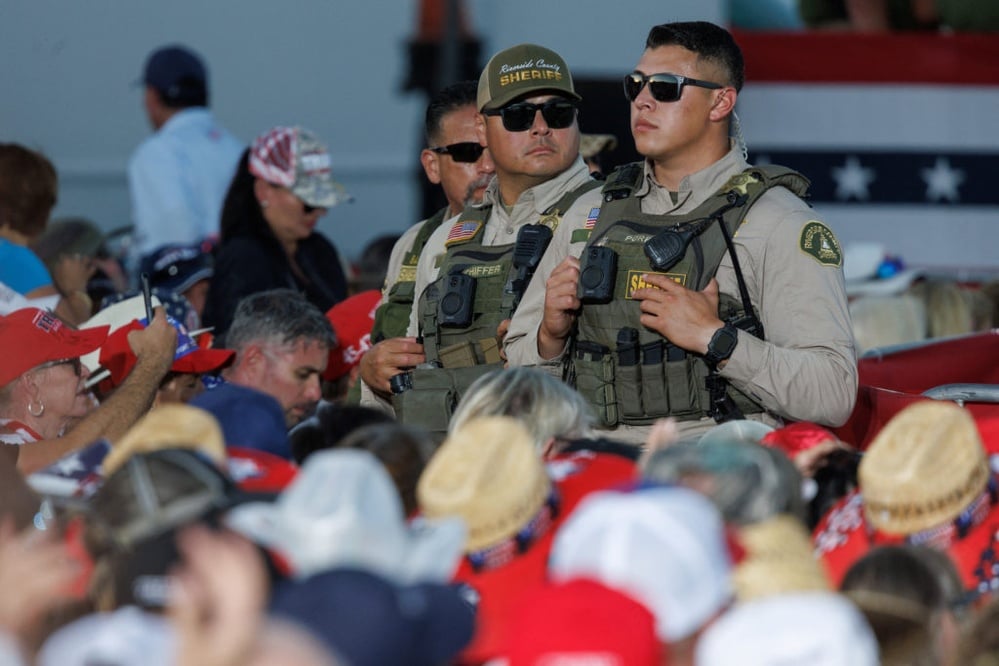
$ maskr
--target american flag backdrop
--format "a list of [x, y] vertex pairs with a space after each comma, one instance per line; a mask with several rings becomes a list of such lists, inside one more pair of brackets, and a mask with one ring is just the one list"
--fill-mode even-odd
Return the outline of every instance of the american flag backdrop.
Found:
[[999, 272], [999, 65], [999, 38], [983, 35], [958, 35], [818, 33], [737, 33], [746, 58], [746, 79], [737, 108], [753, 162], [782, 164], [797, 169], [812, 180], [811, 202], [846, 245], [853, 241], [877, 241], [912, 266], [969, 275]]

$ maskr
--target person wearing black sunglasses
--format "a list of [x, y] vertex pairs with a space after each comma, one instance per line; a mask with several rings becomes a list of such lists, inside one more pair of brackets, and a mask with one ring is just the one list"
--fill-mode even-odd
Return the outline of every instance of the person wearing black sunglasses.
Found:
[[566, 61], [553, 50], [534, 44], [522, 44], [500, 51], [489, 60], [479, 79], [477, 97], [479, 142], [488, 146], [495, 168], [495, 178], [486, 191], [482, 205], [466, 207], [456, 219], [447, 222], [431, 236], [417, 266], [416, 285], [417, 302], [412, 310], [408, 334], [423, 337], [426, 363], [435, 367], [414, 370], [412, 395], [397, 396], [404, 419], [441, 433], [448, 417], [436, 405], [422, 402], [421, 381], [453, 384], [455, 395], [460, 395], [473, 380], [501, 362], [499, 343], [554, 229], [569, 218], [583, 218], [600, 200], [597, 185], [579, 154], [578, 96]]
[[387, 400], [391, 395], [390, 378], [424, 361], [423, 345], [414, 338], [406, 336], [414, 295], [416, 264], [429, 236], [448, 219], [460, 213], [466, 205], [481, 203], [486, 187], [492, 179], [494, 168], [489, 152], [479, 140], [476, 127], [478, 112], [476, 107], [477, 81], [463, 81], [446, 87], [432, 97], [425, 114], [425, 148], [421, 151], [420, 160], [428, 181], [441, 186], [448, 204], [431, 217], [412, 226], [397, 241], [390, 256], [382, 296], [371, 333], [372, 346], [361, 359], [360, 400], [368, 406], [381, 402], [390, 410]]
[[524, 304], [514, 317], [504, 346], [511, 364], [538, 364], [570, 356], [579, 389], [587, 397], [603, 425], [620, 437], [640, 444], [657, 418], [675, 417], [683, 435], [705, 430], [718, 421], [745, 417], [776, 424], [783, 417], [837, 427], [848, 419], [856, 398], [857, 368], [842, 272], [842, 251], [834, 233], [803, 200], [808, 180], [783, 166], [750, 167], [734, 108], [745, 77], [742, 53], [728, 30], [707, 22], [677, 22], [652, 27], [635, 70], [623, 77], [623, 93], [629, 104], [634, 145], [645, 159], [609, 174], [599, 215], [578, 228], [560, 226], [524, 298]]

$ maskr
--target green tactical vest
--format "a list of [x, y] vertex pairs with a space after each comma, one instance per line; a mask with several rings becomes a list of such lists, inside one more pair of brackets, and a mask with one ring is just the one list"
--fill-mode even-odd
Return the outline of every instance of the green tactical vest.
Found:
[[416, 271], [419, 257], [432, 233], [441, 225], [448, 216], [449, 208], [445, 206], [425, 222], [415, 238], [413, 244], [404, 257], [399, 276], [394, 284], [390, 288], [385, 301], [377, 309], [371, 335], [372, 344], [385, 339], [405, 336], [409, 324], [411, 311], [414, 300]]
[[[439, 269], [439, 278], [428, 286], [419, 299], [418, 306], [427, 365], [438, 366], [413, 369], [411, 374], [412, 388], [394, 396], [393, 402], [399, 421], [423, 426], [433, 433], [444, 434], [458, 400], [474, 380], [492, 370], [504, 367], [496, 332], [500, 323], [512, 316], [517, 296], [506, 288], [516, 273], [513, 263], [515, 243], [487, 246], [481, 242], [491, 205], [475, 208], [467, 207], [452, 229], [451, 238]], [[438, 325], [439, 304], [447, 277], [459, 273], [475, 278], [471, 325], [464, 328], [451, 328]], [[565, 194], [543, 213], [538, 223], [555, 230], [564, 214], [580, 196], [601, 185], [600, 181], [592, 180]]]
[[[609, 178], [604, 189], [605, 203], [587, 241], [587, 248], [596, 245], [611, 247], [618, 256], [613, 299], [607, 304], [586, 304], [581, 308], [572, 356], [577, 389], [593, 407], [602, 426], [613, 427], [619, 424], [648, 425], [669, 415], [679, 420], [697, 420], [709, 415], [710, 397], [706, 382], [710, 370], [701, 356], [685, 351], [640, 324], [640, 302], [630, 296], [635, 290], [647, 286], [641, 274], [653, 272], [643, 244], [665, 227], [708, 219], [743, 194], [745, 198], [720, 217], [733, 236], [754, 202], [771, 187], [783, 186], [801, 197], [807, 192], [808, 180], [790, 169], [774, 166], [753, 167], [737, 175], [693, 211], [683, 215], [651, 215], [641, 212], [640, 199], [632, 195], [644, 177], [641, 163], [623, 166]], [[714, 275], [728, 248], [717, 220], [692, 239], [682, 259], [663, 274], [691, 290], [702, 290]], [[638, 331], [639, 351], [636, 362], [618, 363], [617, 349], [620, 330], [629, 327]], [[719, 294], [719, 318], [731, 322], [746, 314], [739, 298], [726, 294]], [[743, 414], [762, 412], [763, 408], [749, 397], [726, 383], [726, 390]]]

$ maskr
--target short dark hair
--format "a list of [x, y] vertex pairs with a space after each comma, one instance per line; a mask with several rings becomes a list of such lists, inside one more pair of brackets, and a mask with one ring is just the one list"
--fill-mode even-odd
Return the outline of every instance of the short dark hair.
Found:
[[450, 85], [442, 89], [432, 97], [426, 111], [425, 120], [425, 137], [428, 145], [433, 145], [441, 132], [441, 126], [444, 116], [467, 105], [475, 105], [478, 85], [475, 81], [467, 80]]
[[192, 77], [181, 77], [168, 91], [156, 86], [150, 86], [157, 94], [164, 105], [172, 109], [182, 109], [209, 106], [209, 94], [205, 82]]
[[45, 230], [51, 211], [57, 200], [58, 178], [53, 164], [41, 153], [15, 143], [0, 143], [0, 226], [8, 225], [14, 230], [30, 238], [36, 237]]
[[697, 54], [701, 58], [722, 67], [728, 80], [723, 82], [741, 92], [745, 76], [745, 66], [741, 50], [730, 33], [726, 29], [709, 22], [695, 21], [667, 23], [655, 26], [649, 32], [645, 45], [646, 50], [666, 46], [677, 45]]
[[280, 345], [292, 345], [301, 340], [320, 343], [332, 349], [337, 344], [332, 325], [322, 312], [299, 292], [292, 289], [274, 289], [247, 295], [238, 304], [231, 324], [224, 337], [226, 347], [240, 352], [247, 344], [263, 342]]

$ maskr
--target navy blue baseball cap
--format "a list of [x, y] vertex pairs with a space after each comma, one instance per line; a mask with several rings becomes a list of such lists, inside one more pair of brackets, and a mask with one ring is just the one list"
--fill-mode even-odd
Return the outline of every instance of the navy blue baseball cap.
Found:
[[292, 456], [284, 413], [279, 402], [273, 396], [251, 388], [229, 382], [225, 382], [216, 387], [201, 393], [191, 400], [189, 404], [207, 411], [217, 419], [221, 427], [227, 445], [259, 450], [290, 460]]
[[281, 581], [275, 587], [269, 611], [303, 626], [355, 666], [435, 666], [452, 662], [473, 636], [475, 625], [475, 609], [459, 586], [434, 583], [401, 586], [361, 569], [335, 569], [298, 581]]
[[214, 260], [211, 254], [203, 249], [201, 245], [165, 245], [142, 259], [140, 270], [149, 275], [152, 288], [160, 288], [182, 294], [199, 281], [212, 278], [214, 270]]
[[170, 45], [158, 49], [151, 54], [146, 61], [141, 82], [156, 89], [167, 103], [192, 103], [203, 100], [207, 103], [208, 80], [206, 68], [200, 56], [191, 50], [181, 45]]

